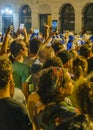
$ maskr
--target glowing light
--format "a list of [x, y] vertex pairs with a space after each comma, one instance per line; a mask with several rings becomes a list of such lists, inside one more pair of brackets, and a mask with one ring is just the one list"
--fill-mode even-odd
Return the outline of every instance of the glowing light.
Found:
[[3, 14], [11, 14], [9, 15], [13, 14], [13, 11], [11, 9], [7, 8], [3, 10], [1, 10], [2, 15]]
[[5, 14], [4, 10], [1, 10], [2, 15], [4, 12]]

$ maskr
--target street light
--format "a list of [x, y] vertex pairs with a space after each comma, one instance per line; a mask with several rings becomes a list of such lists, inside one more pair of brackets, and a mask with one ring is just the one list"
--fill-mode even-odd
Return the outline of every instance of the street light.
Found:
[[3, 9], [5, 10], [1, 10], [1, 12], [2, 14], [11, 15], [13, 14], [13, 11], [11, 9], [7, 8]]

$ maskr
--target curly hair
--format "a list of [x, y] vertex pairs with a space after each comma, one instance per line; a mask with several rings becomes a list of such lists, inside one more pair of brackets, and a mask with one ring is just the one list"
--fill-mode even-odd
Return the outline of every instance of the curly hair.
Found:
[[73, 61], [73, 71], [76, 79], [77, 79], [81, 76], [82, 76], [86, 77], [87, 73], [88, 65], [87, 61], [84, 57], [80, 56], [78, 56], [74, 58]]
[[9, 81], [9, 76], [12, 72], [12, 70], [11, 61], [5, 56], [0, 56], [0, 89], [4, 88], [8, 83]]
[[78, 86], [76, 90], [76, 96], [77, 102], [81, 110], [81, 112], [85, 113], [83, 114], [88, 114], [90, 118], [91, 117], [93, 120], [93, 83], [88, 81], [85, 81], [81, 82], [81, 80], [79, 84], [78, 82]]
[[69, 79], [68, 80], [67, 74], [65, 69], [58, 67], [52, 67], [42, 70], [41, 75], [39, 80], [38, 91], [38, 92], [40, 96], [40, 98], [44, 104], [46, 104], [50, 102], [58, 101], [58, 96], [61, 96], [61, 92], [60, 94], [59, 89], [61, 87], [65, 87], [64, 83], [65, 85], [66, 81], [67, 83]]

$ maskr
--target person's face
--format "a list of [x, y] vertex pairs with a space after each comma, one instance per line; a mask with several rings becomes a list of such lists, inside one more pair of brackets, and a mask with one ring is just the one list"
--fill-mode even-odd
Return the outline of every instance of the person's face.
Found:
[[71, 79], [70, 75], [67, 71], [66, 74], [67, 72], [67, 76], [66, 79], [67, 77], [66, 83], [65, 81], [63, 88], [62, 86], [63, 89], [62, 90], [63, 92], [61, 93], [63, 93], [65, 97], [71, 95], [73, 92], [74, 87], [73, 82]]
[[22, 44], [23, 46], [23, 50], [22, 51], [23, 57], [28, 57], [28, 49], [24, 41]]

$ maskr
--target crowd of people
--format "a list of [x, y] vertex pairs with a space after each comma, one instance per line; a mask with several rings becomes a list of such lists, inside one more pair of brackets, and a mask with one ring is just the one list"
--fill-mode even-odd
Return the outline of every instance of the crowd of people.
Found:
[[39, 32], [35, 33], [33, 28], [31, 28], [29, 33], [27, 33], [26, 28], [18, 29], [16, 33], [13, 32], [14, 28], [10, 26], [7, 30], [4, 36], [0, 35], [1, 39], [0, 50], [0, 130], [93, 130], [93, 35], [86, 32], [82, 32], [79, 34], [74, 33], [70, 31], [66, 31], [61, 34], [57, 31], [52, 31], [52, 28], [45, 24], [44, 26], [45, 30], [44, 34]]

